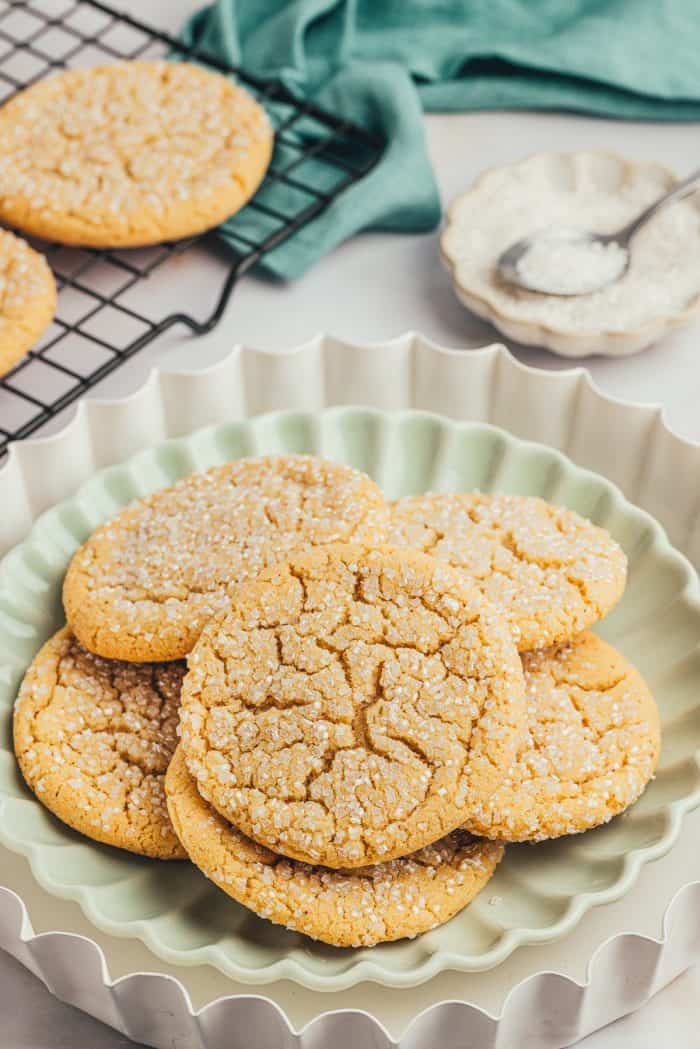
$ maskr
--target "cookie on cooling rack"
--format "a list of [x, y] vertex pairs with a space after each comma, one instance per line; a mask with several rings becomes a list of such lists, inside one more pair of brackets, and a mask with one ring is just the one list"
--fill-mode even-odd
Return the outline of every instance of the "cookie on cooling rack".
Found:
[[0, 219], [24, 231], [65, 244], [105, 247], [146, 245], [191, 236], [218, 225], [241, 208], [258, 188], [271, 158], [274, 137], [266, 113], [250, 94], [223, 76], [187, 62], [135, 61], [65, 71], [42, 80], [14, 96], [0, 111]]
[[0, 375], [7, 373], [38, 340], [52, 321], [56, 305], [56, 288], [53, 275], [43, 255], [33, 249], [22, 239], [7, 231], [0, 230]]

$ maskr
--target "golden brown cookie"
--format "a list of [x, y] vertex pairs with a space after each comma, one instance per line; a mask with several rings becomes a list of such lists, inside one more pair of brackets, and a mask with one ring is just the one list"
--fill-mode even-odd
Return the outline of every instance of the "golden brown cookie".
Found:
[[343, 465], [308, 456], [287, 455], [241, 460], [188, 476], [176, 484], [135, 503], [96, 530], [70, 563], [63, 594], [67, 618], [77, 637], [87, 648], [105, 657], [141, 661], [182, 658], [190, 652], [206, 621], [228, 604], [227, 591], [246, 578], [255, 577], [263, 567], [298, 547], [352, 539], [372, 545], [384, 539], [389, 512], [379, 488], [364, 474]]
[[190, 657], [182, 694], [181, 737], [189, 769], [204, 797], [227, 819], [259, 843], [295, 859], [336, 868], [356, 867], [407, 855], [453, 831], [492, 793], [511, 765], [524, 727], [525, 708], [522, 666], [506, 625], [485, 606], [467, 578], [447, 565], [416, 552], [386, 546], [370, 551], [357, 546], [341, 544], [295, 555], [235, 590], [228, 615], [208, 624]]
[[521, 652], [539, 649], [570, 640], [606, 614], [622, 596], [626, 580], [626, 556], [609, 534], [574, 512], [554, 506], [537, 497], [468, 493], [418, 496], [400, 499], [393, 504], [389, 542], [422, 550], [469, 574], [486, 598], [507, 619]]
[[380, 942], [415, 936], [449, 920], [476, 896], [492, 875], [503, 854], [503, 845], [478, 840], [460, 829], [406, 858], [355, 870], [341, 871], [312, 866], [279, 856], [252, 841], [226, 821], [200, 796], [179, 746], [166, 775], [166, 795], [172, 823], [191, 860], [224, 892], [262, 917], [332, 945], [344, 947], [372, 946]]
[[257, 189], [269, 164], [274, 137], [265, 111], [248, 93], [223, 76], [193, 64], [158, 61], [135, 61], [65, 71], [41, 80], [12, 98], [0, 111], [0, 218], [17, 228], [61, 243], [102, 247], [146, 245], [193, 235], [218, 225], [241, 208]]
[[507, 841], [535, 841], [581, 832], [608, 821], [635, 801], [655, 771], [660, 749], [660, 724], [655, 702], [640, 674], [620, 653], [595, 635], [587, 632], [573, 642], [557, 650], [529, 654], [523, 658], [528, 701], [528, 725], [526, 741], [507, 777], [467, 824], [472, 832]]
[[45, 806], [67, 825], [94, 840], [148, 856], [166, 859], [183, 858], [185, 854], [172, 828], [165, 803], [164, 776], [175, 746], [180, 689], [185, 669], [182, 663], [140, 666], [101, 659], [84, 650], [67, 628], [63, 628], [42, 647], [25, 675], [14, 710], [14, 747], [25, 782]]
[[56, 306], [56, 288], [53, 275], [43, 255], [31, 248], [25, 241], [9, 232], [0, 229], [0, 376], [8, 372], [28, 350], [32, 348], [52, 321]]

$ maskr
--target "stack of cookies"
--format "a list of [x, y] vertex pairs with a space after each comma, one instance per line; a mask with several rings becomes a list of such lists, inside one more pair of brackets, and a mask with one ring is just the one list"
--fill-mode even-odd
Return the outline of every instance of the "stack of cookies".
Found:
[[68, 625], [45, 645], [28, 671], [15, 708], [15, 747], [24, 778], [40, 800], [70, 826], [97, 840], [161, 859], [189, 857], [222, 890], [261, 916], [337, 946], [358, 946], [416, 935], [454, 916], [487, 884], [508, 842], [540, 840], [583, 831], [613, 818], [637, 798], [654, 772], [661, 740], [654, 700], [634, 667], [588, 629], [616, 603], [625, 587], [626, 559], [609, 534], [573, 513], [529, 497], [464, 494], [406, 498], [389, 505], [369, 477], [348, 467], [307, 456], [272, 456], [215, 467], [137, 502], [98, 529], [72, 559], [63, 590]]
[[[193, 236], [218, 225], [242, 208], [259, 186], [271, 159], [274, 133], [264, 109], [243, 89], [224, 76], [191, 63], [142, 60], [67, 70], [43, 79], [15, 95], [0, 110], [0, 220], [20, 231], [61, 244], [108, 248], [142, 246]], [[0, 376], [6, 372], [36, 343], [52, 320], [56, 304], [56, 284], [44, 257], [15, 235], [0, 229]]]

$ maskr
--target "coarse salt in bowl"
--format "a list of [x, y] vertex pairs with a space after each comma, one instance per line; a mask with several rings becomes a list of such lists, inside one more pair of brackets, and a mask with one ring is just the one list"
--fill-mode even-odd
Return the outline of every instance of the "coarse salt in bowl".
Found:
[[[659, 164], [635, 164], [608, 152], [542, 153], [513, 165], [488, 171], [452, 205], [441, 241], [442, 257], [451, 272], [459, 299], [473, 312], [494, 324], [502, 333], [525, 344], [544, 346], [564, 356], [631, 354], [649, 345], [668, 331], [688, 322], [700, 309], [700, 192], [661, 210], [632, 240], [630, 268], [619, 280], [598, 291], [569, 297], [532, 292], [509, 285], [498, 277], [495, 264], [501, 253], [517, 240], [539, 231], [567, 228], [608, 234], [620, 229], [675, 184], [676, 176]], [[565, 290], [586, 283], [583, 271], [576, 276], [561, 274]]]

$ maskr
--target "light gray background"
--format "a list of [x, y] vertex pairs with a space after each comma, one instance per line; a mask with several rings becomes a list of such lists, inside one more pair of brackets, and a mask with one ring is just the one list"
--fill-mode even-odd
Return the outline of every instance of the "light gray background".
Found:
[[[321, 331], [361, 341], [375, 341], [415, 329], [448, 346], [479, 346], [498, 338], [491, 328], [468, 315], [458, 303], [438, 259], [437, 235], [397, 236], [366, 234], [343, 246], [301, 281], [285, 286], [247, 278], [237, 290], [218, 329], [204, 340], [151, 348], [101, 385], [99, 395], [125, 393], [140, 384], [153, 361], [166, 357], [174, 364], [204, 365], [218, 358], [236, 341], [269, 349], [292, 347]], [[484, 169], [545, 149], [611, 148], [634, 158], [662, 160], [683, 173], [700, 164], [698, 125], [626, 124], [563, 114], [478, 114], [430, 115], [425, 119], [428, 143], [445, 204]], [[669, 425], [683, 436], [699, 439], [700, 325], [696, 325], [635, 357], [617, 360], [593, 359], [584, 362], [602, 389], [621, 398], [662, 403]], [[117, 1033], [54, 1000], [39, 982], [9, 956], [0, 953], [0, 1045], [5, 1049], [124, 1049], [132, 1044]], [[658, 1045], [700, 1046], [696, 1007], [700, 994], [700, 968], [683, 975], [643, 1009], [580, 1043], [582, 1049], [657, 1049]], [[189, 0], [122, 0], [117, 6], [150, 23], [173, 31], [197, 4]], [[547, 369], [575, 365], [542, 351], [510, 346], [522, 360]], [[203, 260], [196, 260], [191, 276], [206, 298], [209, 273]], [[180, 271], [182, 282], [188, 282], [188, 262], [183, 260]]]

